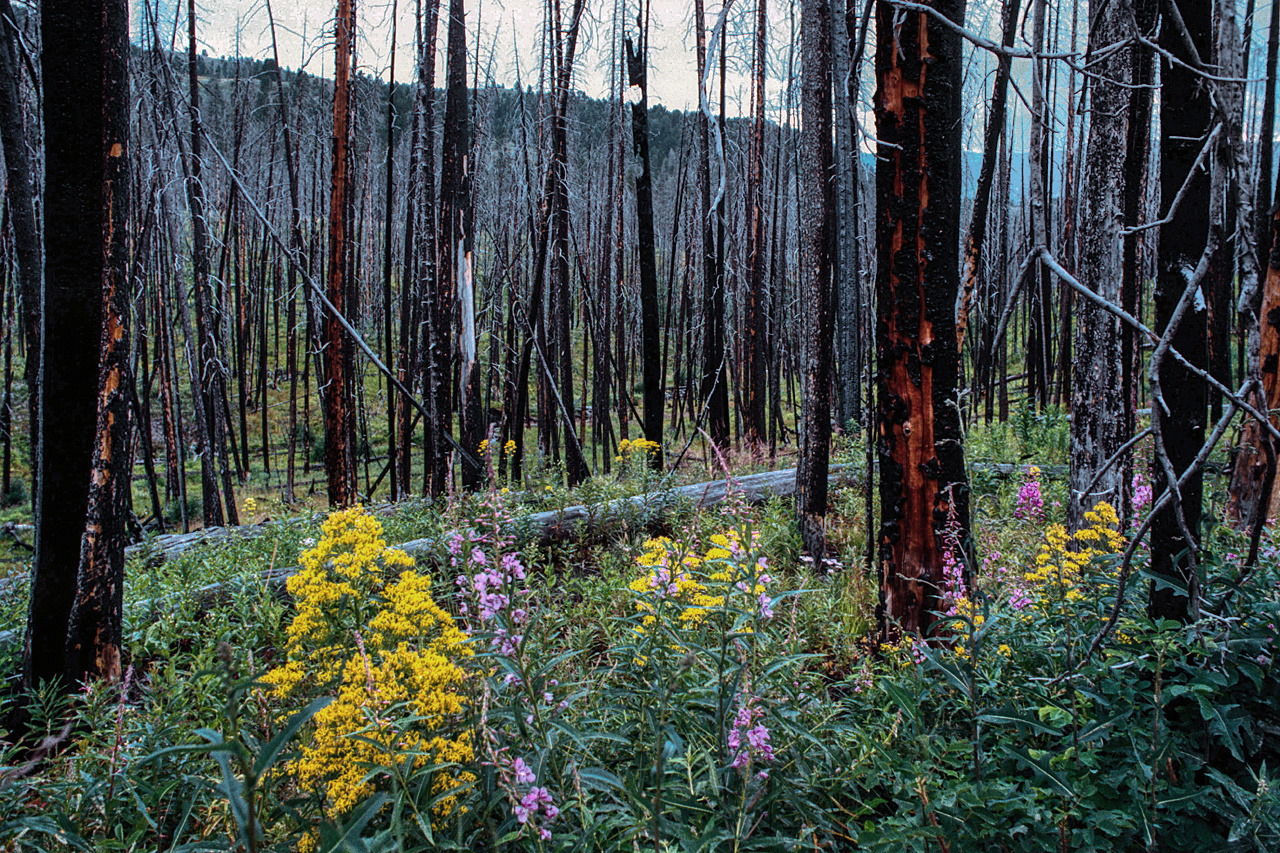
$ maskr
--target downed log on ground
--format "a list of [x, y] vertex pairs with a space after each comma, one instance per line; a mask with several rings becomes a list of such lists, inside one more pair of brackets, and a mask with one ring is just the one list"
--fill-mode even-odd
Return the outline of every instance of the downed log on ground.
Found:
[[[531, 538], [548, 539], [564, 537], [583, 521], [591, 523], [633, 519], [646, 513], [661, 513], [686, 501], [696, 508], [705, 508], [723, 501], [729, 481], [721, 479], [615, 500], [602, 505], [579, 505], [527, 515], [516, 520], [517, 525]], [[281, 524], [297, 524], [294, 519], [233, 527], [210, 527], [190, 532], [158, 535], [147, 542], [129, 546], [125, 556], [130, 559], [147, 555], [148, 560], [159, 561], [173, 559], [194, 548], [219, 545], [240, 539], [256, 537]], [[795, 491], [795, 468], [733, 478], [734, 489], [743, 494], [747, 501], [757, 503], [771, 496], [787, 496]], [[850, 466], [833, 466], [831, 474], [833, 486], [855, 478], [858, 473]], [[430, 540], [414, 540], [398, 546], [415, 556], [418, 543]], [[396, 511], [394, 503], [371, 508], [375, 514], [385, 514]]]
[[[724, 480], [718, 480], [614, 500], [598, 505], [575, 505], [561, 509], [530, 514], [514, 520], [525, 541], [537, 541], [542, 544], [577, 533], [594, 533], [607, 526], [619, 522], [645, 524], [673, 509], [685, 505], [695, 509], [708, 508], [724, 501], [731, 490], [750, 503], [759, 503], [771, 497], [792, 495], [795, 489], [796, 469], [787, 469]], [[420, 538], [396, 546], [415, 558], [430, 552], [435, 540]], [[830, 477], [833, 485], [842, 484], [858, 475], [851, 466], [833, 466]]]
[[[608, 525], [624, 522], [644, 525], [681, 506], [702, 509], [723, 502], [731, 489], [752, 504], [774, 497], [794, 494], [796, 469], [785, 470], [712, 481], [614, 500], [598, 505], [579, 505], [517, 517], [514, 522], [524, 541], [543, 543], [572, 534], [600, 532]], [[130, 614], [148, 621], [159, 619], [179, 595], [191, 596], [201, 611], [229, 602], [235, 593], [253, 585], [276, 597], [287, 596], [287, 579], [296, 573], [296, 567], [274, 567], [254, 576], [206, 585], [192, 591], [128, 604]], [[209, 528], [189, 533], [158, 536], [149, 542], [126, 549], [129, 557], [148, 555], [148, 559], [170, 559], [198, 546], [212, 546], [261, 535], [277, 525], [296, 523], [296, 519], [235, 527]], [[418, 560], [434, 551], [436, 539], [424, 538], [393, 545]], [[830, 477], [833, 485], [842, 484], [858, 476], [853, 466], [833, 466]], [[18, 631], [0, 632], [0, 647], [21, 641]]]

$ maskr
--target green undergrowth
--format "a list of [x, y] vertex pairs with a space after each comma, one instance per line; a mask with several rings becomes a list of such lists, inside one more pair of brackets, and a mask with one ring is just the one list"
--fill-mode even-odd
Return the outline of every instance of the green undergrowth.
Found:
[[[1280, 843], [1280, 805], [1271, 780], [1277, 761], [1280, 550], [1268, 539], [1255, 569], [1243, 566], [1244, 543], [1223, 527], [1208, 528], [1201, 560], [1206, 617], [1189, 627], [1145, 618], [1145, 549], [1125, 576], [1127, 595], [1118, 601], [1127, 534], [1108, 507], [1099, 507], [1081, 534], [1067, 536], [1055, 482], [1030, 470], [974, 499], [972, 583], [956, 558], [947, 563], [942, 630], [934, 639], [875, 643], [877, 581], [866, 565], [865, 491], [858, 481], [833, 492], [829, 517], [830, 563], [803, 560], [789, 500], [625, 515], [593, 533], [531, 539], [520, 516], [581, 503], [594, 505], [658, 487], [639, 459], [623, 459], [624, 476], [567, 491], [550, 475], [517, 493], [498, 488], [439, 504], [418, 503], [274, 521], [261, 534], [163, 560], [145, 552], [129, 563], [125, 636], [127, 673], [122, 683], [91, 685], [64, 699], [50, 689], [31, 697], [34, 735], [56, 744], [40, 764], [18, 745], [0, 746], [0, 844], [12, 850], [1032, 850], [1270, 850]], [[435, 542], [410, 565], [393, 543], [426, 538]], [[1033, 461], [1054, 465], [1051, 436], [1032, 437]], [[261, 580], [272, 567], [299, 570], [285, 591]], [[4, 628], [19, 627], [22, 607], [10, 605]], [[11, 678], [18, 663], [9, 650], [0, 661]]]

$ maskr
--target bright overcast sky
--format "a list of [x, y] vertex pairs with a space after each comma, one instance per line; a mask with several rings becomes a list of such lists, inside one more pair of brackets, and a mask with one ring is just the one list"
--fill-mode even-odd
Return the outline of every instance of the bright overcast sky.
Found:
[[[481, 84], [489, 74], [499, 85], [514, 85], [517, 67], [525, 86], [536, 86], [544, 5], [530, 0], [467, 0], [468, 51], [471, 63], [477, 55], [476, 28], [478, 22]], [[685, 0], [653, 0], [651, 9], [650, 98], [674, 109], [693, 109], [698, 105], [693, 30], [693, 4]], [[211, 56], [271, 56], [266, 0], [196, 0], [198, 42]], [[333, 66], [332, 41], [334, 3], [321, 0], [272, 0], [282, 66], [295, 69], [304, 64], [308, 73], [329, 74]], [[413, 33], [416, 0], [357, 2], [359, 40], [357, 60], [362, 71], [386, 78], [390, 63], [393, 15], [396, 23], [396, 80], [412, 79]], [[610, 80], [610, 41], [614, 3], [588, 0], [575, 68], [574, 87], [593, 97], [607, 96]], [[731, 9], [727, 98], [743, 102], [729, 111], [746, 110], [749, 93], [747, 77], [733, 70], [735, 54], [741, 66], [747, 61], [754, 22], [755, 0], [739, 0]], [[791, 34], [792, 3], [781, 0], [768, 0], [771, 64], [768, 99], [776, 105], [786, 68]], [[177, 22], [177, 48], [186, 48], [186, 2], [159, 0], [168, 20], [161, 22], [162, 40], [167, 45]], [[134, 40], [141, 42], [140, 22], [144, 3], [134, 0]], [[443, 54], [448, 0], [444, 0], [439, 31], [439, 54]], [[713, 26], [722, 0], [707, 0], [708, 29]], [[634, 23], [637, 11], [635, 0], [627, 0], [627, 19]], [[443, 85], [443, 56], [438, 61], [437, 85]], [[572, 0], [561, 0], [562, 12], [567, 18]]]

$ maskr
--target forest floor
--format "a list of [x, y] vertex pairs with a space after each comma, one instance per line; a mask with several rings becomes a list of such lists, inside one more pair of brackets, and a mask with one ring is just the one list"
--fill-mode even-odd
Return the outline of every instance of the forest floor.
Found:
[[[1125, 597], [1119, 596], [1126, 531], [1105, 506], [1073, 540], [1062, 528], [1063, 484], [1036, 471], [1065, 462], [1065, 419], [1021, 413], [1008, 424], [972, 428], [970, 459], [1017, 464], [1019, 477], [998, 477], [975, 465], [972, 582], [956, 566], [942, 591], [944, 630], [931, 642], [876, 643], [876, 576], [867, 566], [865, 482], [857, 479], [833, 490], [828, 518], [829, 563], [802, 559], [789, 498], [705, 506], [658, 501], [605, 523], [589, 512], [577, 530], [545, 537], [522, 517], [671, 489], [645, 465], [644, 450], [619, 458], [613, 473], [568, 491], [553, 468], [535, 470], [524, 487], [329, 515], [242, 506], [246, 520], [275, 519], [257, 534], [166, 555], [144, 548], [127, 565], [124, 684], [90, 684], [68, 699], [48, 690], [30, 697], [37, 734], [49, 739], [36, 764], [22, 745], [0, 745], [0, 845], [13, 850], [373, 850], [456, 849], [605, 850], [959, 850], [1273, 849], [1280, 840], [1280, 798], [1268, 775], [1278, 760], [1280, 685], [1273, 663], [1280, 619], [1280, 553], [1269, 539], [1257, 570], [1242, 570], [1238, 537], [1221, 525], [1207, 531], [1204, 559], [1209, 616], [1189, 628], [1146, 620], [1142, 550]], [[26, 606], [21, 572], [0, 608], [0, 630], [20, 629]], [[12, 682], [19, 664], [14, 643], [0, 647], [0, 671]], [[862, 443], [842, 440], [835, 461], [861, 465]], [[263, 578], [290, 568], [287, 593]], [[413, 564], [393, 545], [416, 539]], [[196, 594], [219, 582], [227, 595]]]

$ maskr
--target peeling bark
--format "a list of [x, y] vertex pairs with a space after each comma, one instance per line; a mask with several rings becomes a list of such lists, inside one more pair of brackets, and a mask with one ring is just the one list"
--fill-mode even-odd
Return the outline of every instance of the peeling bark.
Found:
[[[927, 633], [938, 605], [944, 551], [950, 544], [949, 526], [961, 543], [968, 532], [968, 497], [957, 389], [960, 362], [955, 324], [959, 277], [961, 43], [958, 35], [924, 12], [900, 11], [883, 0], [877, 3], [876, 93], [875, 108], [879, 146], [877, 168], [877, 277], [878, 313], [876, 328], [881, 519], [879, 534], [881, 595], [880, 623], [886, 635]], [[963, 0], [941, 0], [933, 6], [950, 20], [963, 24]]]
[[[128, 132], [127, 7], [124, 0], [104, 0], [96, 4], [47, 0], [41, 7], [43, 34], [48, 44], [79, 44], [82, 49], [44, 54], [46, 151], [45, 233], [49, 248], [42, 302], [39, 468], [33, 577], [24, 648], [23, 685], [29, 688], [59, 677], [62, 690], [73, 690], [84, 677], [118, 675], [124, 549], [122, 503], [129, 493], [131, 465], [126, 368], [129, 348], [127, 329]], [[99, 341], [106, 356], [99, 371], [99, 347], [85, 345], [85, 341]]]

